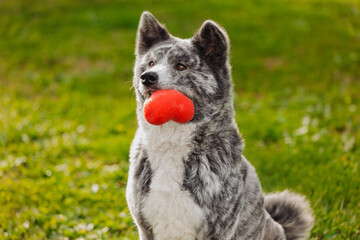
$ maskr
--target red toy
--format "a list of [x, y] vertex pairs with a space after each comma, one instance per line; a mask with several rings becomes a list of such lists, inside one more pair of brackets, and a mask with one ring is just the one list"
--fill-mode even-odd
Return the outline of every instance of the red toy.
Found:
[[180, 123], [184, 123], [188, 122], [193, 118], [194, 114], [194, 105], [192, 101], [187, 97], [183, 94], [177, 91], [172, 89], [166, 90], [159, 90], [155, 91], [145, 103], [144, 110], [144, 115], [146, 120], [150, 123], [154, 125], [161, 125], [171, 120]]

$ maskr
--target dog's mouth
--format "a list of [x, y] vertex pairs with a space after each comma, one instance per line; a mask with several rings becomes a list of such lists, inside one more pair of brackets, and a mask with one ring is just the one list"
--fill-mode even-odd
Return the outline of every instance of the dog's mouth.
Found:
[[145, 100], [149, 99], [154, 92], [161, 89], [155, 88], [157, 89], [153, 88], [151, 89], [148, 89], [145, 91], [143, 95]]
[[145, 102], [150, 99], [153, 93], [159, 90], [168, 90], [173, 89], [183, 94], [187, 97], [192, 100], [192, 97], [189, 96], [192, 96], [185, 91], [183, 91], [176, 89], [169, 87], [171, 88], [166, 88], [153, 87], [149, 88], [143, 89], [143, 91], [140, 90], [140, 92], [144, 101]]

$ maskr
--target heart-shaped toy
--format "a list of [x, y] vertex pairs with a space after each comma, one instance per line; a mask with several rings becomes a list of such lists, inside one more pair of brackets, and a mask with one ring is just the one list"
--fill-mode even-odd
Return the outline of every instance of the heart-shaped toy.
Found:
[[171, 120], [180, 123], [184, 123], [188, 122], [193, 118], [194, 114], [194, 105], [192, 101], [187, 97], [183, 94], [175, 90], [171, 89], [165, 90], [158, 90], [152, 93], [150, 97], [145, 103], [143, 112], [146, 120], [150, 123], [154, 125], [161, 125]]

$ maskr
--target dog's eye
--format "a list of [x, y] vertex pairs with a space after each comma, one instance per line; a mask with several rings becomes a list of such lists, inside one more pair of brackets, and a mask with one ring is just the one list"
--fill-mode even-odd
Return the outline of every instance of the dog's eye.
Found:
[[176, 65], [176, 69], [180, 71], [186, 70], [188, 68], [186, 66], [180, 63]]
[[150, 61], [148, 65], [151, 67], [154, 66], [154, 62], [152, 61]]

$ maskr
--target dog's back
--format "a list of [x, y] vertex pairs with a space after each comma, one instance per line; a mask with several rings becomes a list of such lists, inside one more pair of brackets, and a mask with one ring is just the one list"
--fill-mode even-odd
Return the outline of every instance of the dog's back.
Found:
[[[139, 230], [141, 239], [301, 239], [308, 238], [312, 225], [312, 217], [307, 203], [303, 198], [288, 192], [269, 195], [264, 199], [260, 183], [254, 169], [242, 155], [243, 144], [234, 120], [230, 68], [228, 57], [229, 42], [226, 32], [214, 22], [206, 21], [192, 39], [184, 40], [173, 37], [167, 31], [150, 13], [144, 12], [141, 18], [138, 32], [136, 50], [136, 61], [134, 71], [134, 84], [138, 105], [137, 112], [139, 127], [131, 147], [129, 179], [127, 189], [127, 198], [129, 207]], [[174, 89], [184, 94], [193, 101], [195, 108], [194, 118], [188, 123], [181, 124], [170, 121], [160, 126], [151, 125], [144, 119], [143, 110], [144, 103], [151, 94], [158, 89]], [[151, 82], [144, 78], [144, 74], [152, 74]]]

